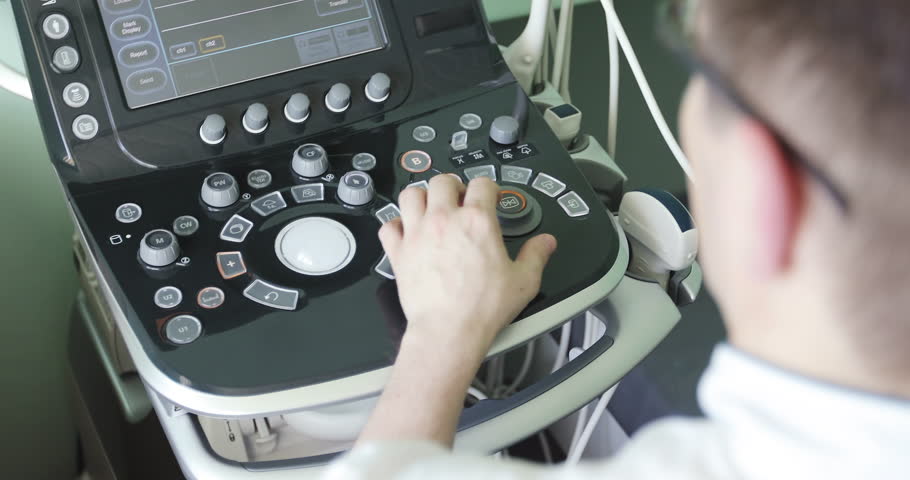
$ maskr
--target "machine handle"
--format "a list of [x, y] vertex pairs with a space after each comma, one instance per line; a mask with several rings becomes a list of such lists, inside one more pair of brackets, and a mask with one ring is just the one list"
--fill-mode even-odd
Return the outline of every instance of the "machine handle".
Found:
[[[500, 450], [520, 438], [528, 437], [579, 409], [610, 388], [639, 363], [664, 339], [680, 320], [681, 315], [675, 304], [657, 284], [644, 282], [626, 277], [605, 302], [593, 308], [607, 323], [607, 335], [585, 352], [560, 370], [507, 399], [478, 404], [464, 413], [455, 444], [456, 450], [485, 454]], [[194, 480], [212, 479], [227, 480], [283, 480], [317, 478], [324, 464], [333, 459], [335, 455], [298, 460], [239, 464], [219, 459], [212, 453], [190, 415], [170, 417], [159, 396], [149, 389], [155, 408], [173, 447], [181, 452], [179, 456], [185, 475]]]

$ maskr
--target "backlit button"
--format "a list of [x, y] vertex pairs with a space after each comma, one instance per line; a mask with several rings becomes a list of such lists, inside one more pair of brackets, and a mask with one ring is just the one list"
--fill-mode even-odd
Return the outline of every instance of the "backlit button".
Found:
[[97, 119], [90, 115], [85, 114], [77, 117], [74, 121], [72, 127], [73, 134], [80, 140], [90, 140], [96, 137], [99, 131], [99, 124]]
[[429, 182], [425, 180], [417, 182], [415, 182], [410, 184], [405, 188], [420, 188], [424, 190], [428, 190], [429, 188]]
[[500, 191], [497, 207], [497, 217], [502, 228], [502, 232], [505, 237], [520, 237], [532, 233], [540, 224], [542, 220], [542, 211], [535, 198], [523, 190], [516, 188], [507, 188]]
[[46, 17], [42, 25], [43, 32], [47, 38], [54, 40], [60, 40], [68, 35], [71, 27], [68, 18], [61, 14], [52, 14]]
[[126, 224], [134, 223], [140, 219], [142, 215], [142, 209], [136, 203], [127, 203], [118, 207], [115, 213], [115, 217], [118, 222]]
[[63, 100], [70, 108], [81, 108], [87, 104], [90, 96], [90, 92], [84, 83], [74, 82], [65, 87], [63, 93]]
[[566, 184], [544, 173], [540, 173], [536, 178], [532, 184], [533, 188], [551, 197], [555, 198], [566, 189]]
[[183, 237], [191, 236], [197, 232], [200, 226], [199, 222], [195, 217], [189, 216], [179, 216], [173, 223], [173, 230], [176, 235]]
[[247, 182], [250, 187], [254, 189], [263, 189], [269, 186], [272, 182], [272, 175], [267, 170], [258, 169], [249, 173], [247, 177]]
[[223, 229], [220, 236], [221, 239], [229, 242], [238, 243], [242, 243], [251, 231], [253, 227], [253, 223], [242, 216], [234, 215], [227, 223]]
[[171, 286], [160, 288], [154, 295], [154, 302], [157, 307], [164, 309], [171, 309], [177, 307], [182, 301], [182, 293], [178, 288]]
[[184, 345], [192, 343], [200, 337], [202, 333], [202, 326], [198, 318], [188, 315], [181, 315], [169, 320], [165, 327], [165, 336], [171, 342], [178, 345]]
[[433, 141], [436, 137], [436, 131], [432, 127], [423, 125], [416, 127], [413, 132], [413, 138], [417, 141], [423, 143], [428, 143]]
[[481, 117], [477, 115], [472, 113], [468, 113], [461, 116], [459, 121], [459, 125], [463, 128], [467, 130], [475, 130], [479, 129], [483, 125], [483, 121]]
[[68, 73], [77, 69], [80, 62], [80, 56], [77, 50], [70, 46], [62, 46], [54, 52], [52, 61], [57, 70], [63, 73]]
[[214, 287], [207, 287], [200, 291], [197, 296], [197, 304], [201, 307], [207, 309], [215, 309], [223, 305], [225, 301], [225, 294], [221, 289]]
[[393, 204], [390, 204], [376, 212], [376, 216], [379, 221], [383, 224], [387, 223], [397, 218], [401, 217], [401, 213], [397, 205]]
[[497, 209], [500, 213], [512, 215], [519, 214], [527, 208], [527, 201], [524, 195], [514, 190], [502, 190], [499, 195], [499, 201], [497, 205]]
[[324, 184], [318, 183], [320, 184], [312, 184], [296, 186], [292, 188], [292, 195], [297, 203], [301, 204], [305, 203], [318, 202], [324, 200]]
[[467, 168], [464, 171], [465, 176], [467, 177], [469, 181], [478, 178], [485, 177], [495, 181], [497, 180], [496, 171], [495, 166], [491, 165], [482, 166]]
[[502, 179], [504, 182], [515, 183], [522, 185], [526, 185], [531, 183], [531, 176], [535, 173], [529, 168], [519, 167], [515, 167], [511, 165], [502, 166]]
[[452, 139], [450, 144], [452, 149], [455, 151], [462, 151], [468, 149], [468, 143], [469, 135], [467, 131], [460, 131], [453, 134]]
[[353, 157], [352, 161], [352, 165], [354, 169], [365, 172], [369, 172], [375, 168], [377, 164], [377, 160], [375, 156], [369, 153], [358, 153]]
[[527, 185], [530, 183], [533, 174], [532, 170], [527, 168], [514, 166], [504, 166], [501, 168], [503, 180], [505, 182]]
[[395, 277], [390, 260], [388, 255], [384, 255], [380, 263], [376, 266], [375, 271], [384, 277], [391, 280], [395, 280]]
[[244, 296], [253, 301], [272, 308], [291, 311], [296, 309], [299, 297], [299, 292], [295, 290], [291, 290], [275, 286], [259, 280], [256, 280], [244, 290]]
[[265, 217], [269, 216], [283, 209], [287, 208], [287, 204], [283, 198], [280, 192], [273, 192], [252, 202], [251, 207], [255, 212]]
[[405, 153], [401, 156], [400, 163], [405, 170], [412, 173], [422, 173], [428, 171], [432, 165], [432, 159], [430, 155], [425, 152], [417, 150], [413, 150]]
[[224, 279], [228, 280], [238, 277], [247, 273], [247, 269], [242, 254], [239, 252], [221, 252], [217, 254], [216, 259], [219, 272]]
[[585, 216], [590, 213], [590, 208], [576, 192], [571, 192], [559, 198], [558, 203], [570, 217], [575, 218]]

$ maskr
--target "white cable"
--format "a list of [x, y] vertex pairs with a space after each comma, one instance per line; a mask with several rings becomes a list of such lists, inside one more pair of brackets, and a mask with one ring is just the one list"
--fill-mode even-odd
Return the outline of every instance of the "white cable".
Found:
[[468, 389], [467, 393], [475, 398], [480, 401], [481, 400], [487, 400], [488, 396], [479, 389], [473, 386]]
[[564, 62], [564, 70], [562, 76], [562, 84], [560, 90], [560, 94], [567, 103], [572, 103], [570, 90], [571, 86], [571, 65], [573, 46], [572, 32], [574, 32], [574, 15], [575, 9], [573, 0], [568, 21], [569, 25], [568, 30], [570, 32], [566, 44]]
[[566, 464], [570, 466], [578, 463], [592, 436], [615, 391], [617, 387], [615, 386], [602, 395], [585, 427], [583, 432], [577, 444], [573, 445], [567, 457]]
[[[620, 74], [620, 55], [617, 36], [615, 30], [609, 21], [607, 23], [609, 62], [609, 96], [608, 119], [608, 128], [607, 151], [611, 158], [617, 159], [617, 141], [618, 135], [619, 113]], [[614, 0], [608, 0], [612, 4]]]
[[507, 397], [516, 391], [527, 376], [530, 370], [530, 368], [533, 362], [533, 357], [535, 350], [535, 346], [536, 340], [533, 340], [527, 344], [525, 356], [521, 368], [512, 383], [506, 388], [502, 394], [496, 396], [503, 398]]
[[552, 452], [548, 441], [544, 432], [539, 432], [537, 435], [541, 445], [541, 448], [545, 462], [548, 464], [553, 464], [553, 459]]
[[554, 363], [551, 369], [551, 373], [555, 372], [564, 366], [566, 362], [571, 341], [572, 325], [572, 321], [570, 321], [565, 323], [562, 327], [559, 345]]
[[562, 0], [560, 9], [559, 22], [555, 55], [551, 80], [552, 85], [558, 90], [561, 90], [562, 80], [566, 50], [566, 45], [571, 34], [569, 21], [571, 17], [574, 0]]
[[668, 125], [646, 78], [637, 57], [613, 5], [610, 0], [600, 0], [608, 21], [612, 26], [618, 38], [619, 43], [626, 56], [627, 60], [634, 75], [652, 116], [665, 142], [677, 161], [679, 165], [692, 182], [696, 181], [689, 161]]

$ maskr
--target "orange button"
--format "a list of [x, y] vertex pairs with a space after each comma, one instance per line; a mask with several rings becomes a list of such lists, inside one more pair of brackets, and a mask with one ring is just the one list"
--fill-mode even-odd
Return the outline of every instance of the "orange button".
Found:
[[426, 152], [418, 150], [413, 150], [405, 153], [401, 156], [400, 163], [405, 170], [412, 173], [422, 173], [428, 171], [432, 165], [432, 157]]
[[496, 208], [502, 213], [511, 214], [515, 214], [520, 213], [526, 209], [527, 205], [527, 200], [522, 193], [512, 190], [501, 190], [499, 194], [499, 201]]

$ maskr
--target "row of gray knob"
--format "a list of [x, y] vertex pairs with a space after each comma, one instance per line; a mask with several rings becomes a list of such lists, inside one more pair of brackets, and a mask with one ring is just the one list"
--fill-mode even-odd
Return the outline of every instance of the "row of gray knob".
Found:
[[[240, 197], [240, 190], [239, 185], [235, 178], [229, 174], [219, 172], [208, 176], [202, 184], [201, 197], [204, 203], [215, 208], [226, 208], [236, 203]], [[318, 178], [328, 173], [330, 167], [326, 151], [320, 146], [316, 144], [305, 144], [295, 150], [292, 162], [292, 169], [298, 175], [305, 178]], [[375, 195], [375, 189], [371, 177], [364, 172], [354, 171], [344, 175], [339, 182], [338, 191], [339, 198], [347, 204], [357, 206], [364, 205], [372, 201]]]
[[[263, 103], [254, 103], [248, 107], [242, 119], [244, 129], [251, 134], [261, 134], [269, 127], [269, 114], [268, 109]], [[226, 122], [223, 116], [216, 114], [211, 114], [204, 120], [199, 132], [200, 137], [206, 144], [217, 145], [223, 142], [227, 134]], [[284, 108], [285, 119], [293, 123], [303, 123], [309, 118], [311, 105], [309, 97], [302, 93], [296, 93], [290, 97]], [[349, 86], [343, 83], [334, 84], [325, 97], [326, 108], [335, 113], [341, 113], [347, 110], [351, 104], [352, 92]], [[389, 76], [383, 73], [376, 73], [370, 79], [365, 87], [365, 95], [371, 102], [381, 103], [387, 100], [391, 91], [391, 80]]]

